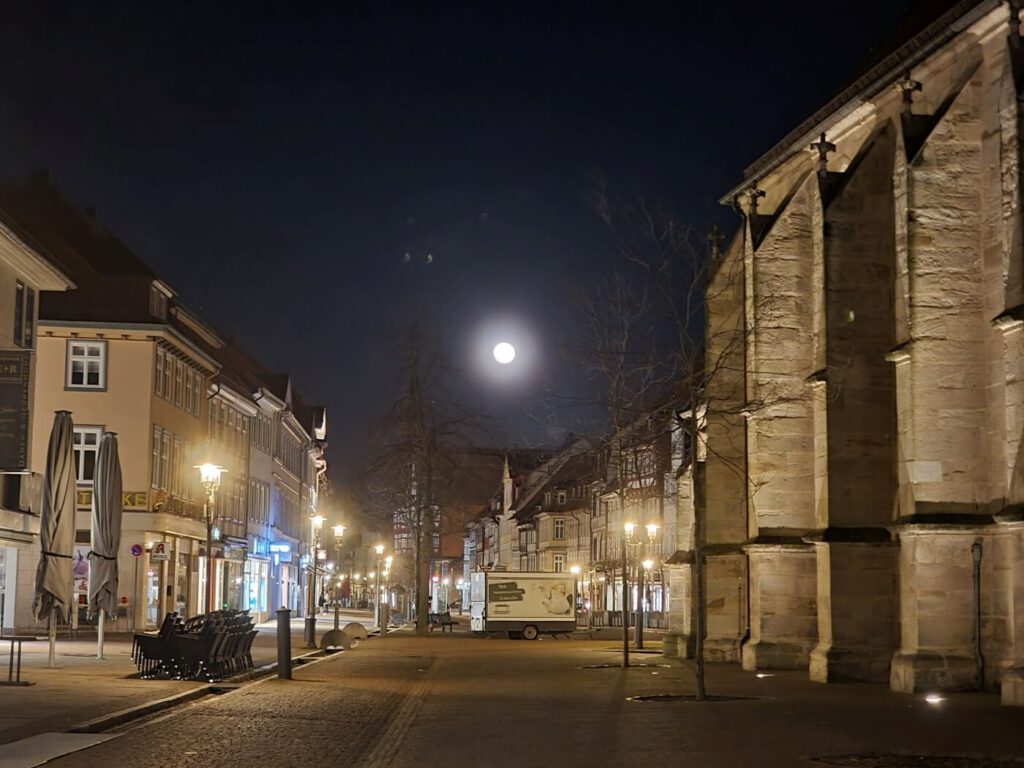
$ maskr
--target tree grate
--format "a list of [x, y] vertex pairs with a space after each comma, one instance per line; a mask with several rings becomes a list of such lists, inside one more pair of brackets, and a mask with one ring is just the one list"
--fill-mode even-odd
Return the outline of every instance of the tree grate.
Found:
[[[627, 701], [646, 703], [698, 702], [696, 696], [692, 694], [666, 694], [650, 694], [627, 697]], [[708, 702], [716, 702], [739, 701], [756, 700], [757, 697], [712, 695], [708, 695], [701, 703]]]
[[833, 766], [842, 766], [852, 768], [1024, 768], [1024, 759], [986, 756], [902, 754], [866, 753], [860, 754], [819, 756], [812, 758], [816, 763]]

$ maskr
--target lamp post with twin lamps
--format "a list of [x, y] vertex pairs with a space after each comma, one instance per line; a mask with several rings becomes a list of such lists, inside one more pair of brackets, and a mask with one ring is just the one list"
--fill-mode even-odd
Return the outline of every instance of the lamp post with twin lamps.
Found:
[[[580, 581], [581, 567], [578, 565], [574, 565], [570, 567], [570, 572], [574, 578], [574, 582], [573, 599], [575, 603], [574, 609], [580, 605]], [[578, 611], [574, 610], [574, 615], [577, 615], [577, 627], [578, 625]]]
[[318, 566], [319, 538], [324, 521], [324, 517], [320, 515], [315, 515], [310, 518], [311, 528], [311, 554], [307, 577], [307, 613], [304, 626], [304, 633], [305, 647], [311, 649], [316, 648], [316, 613], [317, 609], [316, 596], [316, 570]]
[[[378, 628], [381, 628], [381, 592], [380, 588], [381, 572], [381, 560], [384, 550], [384, 544], [377, 544], [374, 548], [376, 555], [376, 563], [374, 593], [374, 599], [375, 617]], [[382, 635], [385, 631], [381, 629]]]
[[223, 467], [210, 463], [206, 463], [193, 467], [199, 471], [202, 485], [206, 493], [204, 500], [204, 516], [206, 524], [206, 592], [205, 601], [206, 612], [213, 611], [214, 583], [213, 534], [214, 506], [216, 493], [220, 485], [221, 474], [226, 471]]
[[622, 581], [622, 588], [621, 592], [622, 604], [623, 648], [622, 668], [629, 667], [629, 598], [628, 575], [628, 550], [636, 525], [631, 522], [625, 522], [623, 528], [624, 535], [622, 540], [621, 557]]
[[384, 597], [382, 601], [382, 616], [381, 635], [386, 635], [389, 622], [390, 604], [390, 578], [391, 568], [393, 561], [393, 556], [389, 555], [383, 559], [385, 564], [384, 570], [385, 584]]
[[[653, 560], [645, 559], [642, 563], [642, 567], [638, 568], [638, 614], [636, 632], [636, 649], [643, 649], [643, 633], [646, 613], [645, 596], [645, 576], [649, 580], [651, 568], [653, 568]], [[646, 528], [648, 539], [648, 552], [653, 552], [655, 540], [659, 527], [656, 523], [647, 523]]]
[[[340, 615], [340, 595], [343, 578], [338, 578], [334, 593], [335, 597], [334, 602], [334, 630], [339, 629]], [[343, 524], [333, 525], [333, 530], [335, 541], [337, 560], [340, 569], [341, 559], [341, 549], [345, 528]]]

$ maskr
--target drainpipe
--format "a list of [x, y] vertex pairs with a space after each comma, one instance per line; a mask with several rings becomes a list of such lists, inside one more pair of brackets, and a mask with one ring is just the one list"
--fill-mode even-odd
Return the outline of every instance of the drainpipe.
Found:
[[979, 684], [979, 688], [983, 690], [985, 686], [984, 661], [982, 653], [981, 620], [981, 572], [982, 544], [979, 539], [971, 545], [972, 565], [972, 578], [974, 610], [974, 650]]

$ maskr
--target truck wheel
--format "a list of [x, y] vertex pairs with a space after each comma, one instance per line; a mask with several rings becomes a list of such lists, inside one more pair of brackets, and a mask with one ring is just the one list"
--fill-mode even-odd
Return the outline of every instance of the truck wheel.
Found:
[[533, 625], [528, 625], [524, 627], [522, 633], [522, 637], [527, 640], [536, 640], [539, 634], [537, 627]]

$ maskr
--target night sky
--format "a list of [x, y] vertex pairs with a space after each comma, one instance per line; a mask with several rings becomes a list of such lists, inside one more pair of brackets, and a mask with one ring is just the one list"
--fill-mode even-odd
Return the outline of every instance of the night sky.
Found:
[[[605, 178], [620, 195], [657, 198], [700, 232], [715, 221], [731, 227], [736, 219], [715, 201], [741, 178], [741, 170], [833, 94], [903, 12], [900, 0], [860, 0], [828, 4], [818, 2], [650, 4], [466, 4], [415, 8], [388, 3], [303, 9], [295, 4], [166, 4], [159, 13], [144, 4], [22, 3], [0, 19], [0, 175], [9, 180], [44, 166], [73, 201], [96, 208], [101, 222], [124, 240], [177, 290], [184, 301], [274, 369], [290, 371], [307, 399], [328, 405], [332, 474], [339, 482], [357, 478], [370, 424], [393, 398], [398, 339], [419, 317], [464, 369], [464, 391], [508, 422], [495, 441], [551, 438], [519, 409], [541, 388], [572, 384], [574, 368], [561, 352], [574, 334], [574, 295], [601, 269], [608, 242], [586, 199], [596, 179]], [[523, 344], [530, 374], [501, 385], [474, 365], [475, 344], [507, 322]]]

